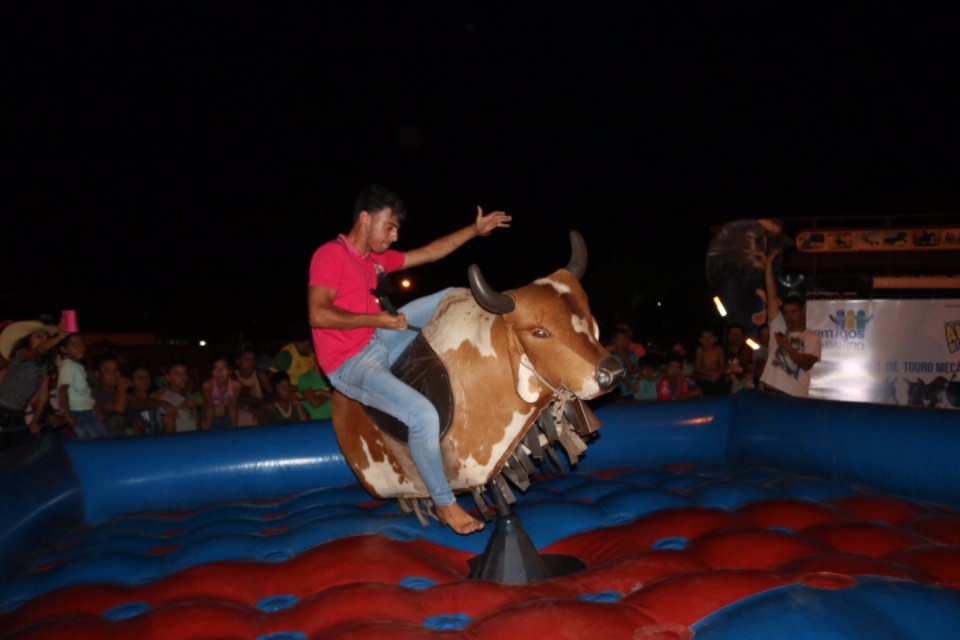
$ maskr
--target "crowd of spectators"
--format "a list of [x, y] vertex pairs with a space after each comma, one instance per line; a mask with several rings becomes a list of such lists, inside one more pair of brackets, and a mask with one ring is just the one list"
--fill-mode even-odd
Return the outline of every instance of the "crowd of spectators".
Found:
[[[253, 344], [243, 344], [232, 354], [216, 354], [208, 371], [187, 359], [177, 357], [151, 363], [140, 357], [132, 359], [120, 348], [106, 348], [87, 359], [82, 334], [67, 332], [49, 320], [12, 323], [0, 335], [7, 338], [0, 343], [0, 445], [10, 446], [44, 430], [53, 430], [63, 436], [81, 438], [138, 436], [325, 419], [331, 416], [332, 386], [317, 366], [310, 337], [299, 337], [268, 354]], [[767, 355], [768, 329], [763, 325], [751, 342], [740, 324], [728, 324], [722, 338], [712, 327], [702, 331], [693, 350], [681, 339], [667, 349], [635, 341], [630, 325], [618, 324], [609, 337], [606, 348], [619, 359], [626, 373], [618, 388], [606, 399], [621, 402], [654, 402], [732, 393], [757, 386]]]
[[732, 323], [725, 328], [722, 340], [718, 331], [713, 328], [706, 328], [701, 332], [696, 348], [689, 350], [685, 341], [677, 341], [667, 349], [634, 341], [631, 326], [620, 323], [614, 328], [606, 347], [620, 362], [626, 373], [613, 398], [619, 402], [645, 402], [683, 399], [703, 396], [731, 394], [745, 388], [760, 388], [759, 380], [768, 355], [769, 328], [765, 325], [758, 327], [757, 336], [748, 336], [742, 324]]
[[11, 447], [49, 429], [66, 438], [126, 437], [316, 420], [331, 417], [332, 391], [328, 381], [317, 367], [310, 338], [295, 339], [272, 353], [263, 353], [255, 344], [242, 344], [233, 354], [215, 354], [209, 368], [176, 355], [157, 363], [126, 353], [122, 347], [103, 347], [90, 357], [82, 333], [70, 332], [47, 317], [41, 320], [7, 323], [0, 335], [0, 448]]

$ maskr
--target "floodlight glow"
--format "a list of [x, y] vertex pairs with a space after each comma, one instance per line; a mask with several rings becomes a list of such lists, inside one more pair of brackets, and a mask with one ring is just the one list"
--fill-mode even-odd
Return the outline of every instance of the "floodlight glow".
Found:
[[406, 289], [411, 287], [412, 282], [408, 279], [403, 279], [400, 284], [401, 284], [401, 287]]
[[751, 338], [747, 338], [745, 341], [746, 343], [751, 349], [756, 350], [760, 348], [760, 345]]
[[713, 301], [719, 313], [724, 318], [727, 314], [726, 310], [719, 296], [714, 296]]

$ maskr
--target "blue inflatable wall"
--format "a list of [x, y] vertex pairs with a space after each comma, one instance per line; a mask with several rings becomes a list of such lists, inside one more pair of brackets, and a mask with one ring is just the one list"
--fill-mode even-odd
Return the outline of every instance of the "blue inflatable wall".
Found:
[[[605, 406], [597, 412], [604, 425], [577, 470], [583, 472], [658, 464], [735, 461], [790, 470], [844, 483], [864, 485], [896, 496], [952, 506], [960, 506], [960, 467], [955, 460], [960, 444], [960, 417], [954, 412], [908, 407], [895, 407], [779, 397], [746, 390], [738, 395], [681, 402]], [[356, 480], [342, 456], [328, 422], [295, 425], [99, 441], [63, 441], [49, 436], [15, 460], [6, 453], [2, 469], [0, 560], [4, 577], [64, 531], [81, 523], [96, 523], [115, 515], [139, 511], [184, 509], [237, 499], [256, 500], [298, 493], [312, 488], [343, 486]]]

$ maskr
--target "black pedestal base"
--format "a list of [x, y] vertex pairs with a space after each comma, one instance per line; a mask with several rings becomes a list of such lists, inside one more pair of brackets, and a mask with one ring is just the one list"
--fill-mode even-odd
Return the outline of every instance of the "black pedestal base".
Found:
[[483, 554], [469, 560], [470, 571], [467, 578], [488, 580], [504, 583], [523, 583], [571, 574], [584, 570], [586, 566], [578, 557], [555, 554], [540, 554], [523, 527], [519, 516], [514, 513], [497, 517], [496, 527]]

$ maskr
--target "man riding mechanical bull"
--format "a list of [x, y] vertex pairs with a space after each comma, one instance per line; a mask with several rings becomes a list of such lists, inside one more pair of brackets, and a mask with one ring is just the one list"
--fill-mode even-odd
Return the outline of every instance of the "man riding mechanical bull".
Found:
[[[613, 389], [623, 372], [597, 341], [598, 329], [578, 281], [586, 264], [585, 247], [574, 233], [574, 255], [568, 268], [508, 294], [491, 290], [476, 267], [470, 269], [471, 289], [447, 289], [409, 303], [399, 310], [385, 310], [377, 290], [385, 274], [440, 260], [476, 236], [488, 236], [498, 227], [509, 227], [512, 217], [499, 210], [485, 216], [479, 206], [474, 223], [408, 253], [391, 250], [406, 214], [404, 204], [394, 193], [375, 185], [363, 188], [354, 205], [352, 230], [316, 249], [309, 270], [308, 307], [317, 360], [336, 390], [333, 421], [345, 456], [366, 489], [377, 496], [430, 496], [439, 519], [461, 534], [476, 532], [485, 526], [455, 501], [454, 490], [471, 489], [496, 474], [546, 406], [560, 394], [586, 400]], [[440, 416], [434, 401], [397, 376], [395, 364], [417, 338], [414, 348], [438, 358], [451, 407], [449, 415]], [[383, 436], [360, 406], [405, 425], [404, 443]], [[472, 390], [487, 388], [482, 399]], [[495, 434], [482, 434], [491, 425]], [[484, 421], [481, 413], [495, 416]]]

